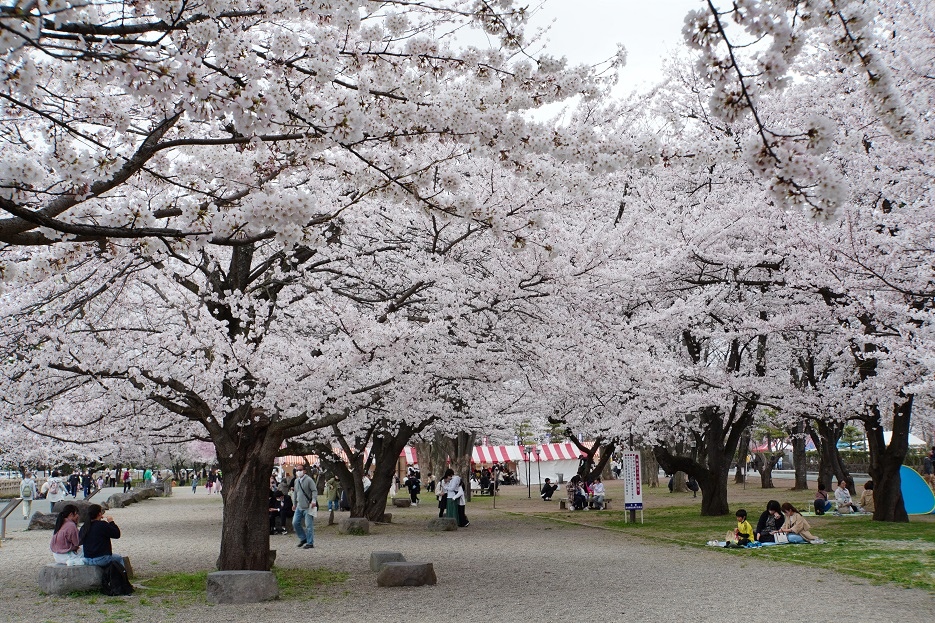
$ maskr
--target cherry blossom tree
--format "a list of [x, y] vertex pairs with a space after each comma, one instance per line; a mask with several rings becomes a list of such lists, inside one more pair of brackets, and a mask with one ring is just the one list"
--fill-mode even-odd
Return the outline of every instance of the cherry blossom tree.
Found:
[[[498, 291], [530, 287], [507, 276], [512, 264], [474, 266], [475, 257], [459, 257], [460, 248], [488, 236], [496, 241], [482, 250], [499, 259], [525, 244], [535, 223], [523, 211], [525, 198], [510, 196], [509, 182], [537, 153], [587, 163], [616, 151], [612, 140], [607, 145], [527, 120], [523, 111], [579, 94], [593, 100], [613, 81], [586, 67], [568, 68], [564, 61], [525, 53], [524, 11], [509, 3], [449, 2], [439, 6], [340, 1], [252, 8], [225, 1], [178, 5], [164, 2], [14, 6], [1, 12], [0, 45], [5, 59], [0, 186], [3, 298], [3, 339], [17, 358], [7, 362], [3, 390], [16, 419], [45, 435], [77, 429], [88, 439], [137, 422], [164, 438], [212, 440], [225, 478], [225, 512], [220, 561], [221, 569], [267, 569], [266, 488], [269, 467], [284, 441], [348, 421], [350, 435], [367, 427], [357, 421], [381, 410], [404, 414], [411, 405], [396, 382], [424, 397], [443, 375], [419, 372], [427, 357], [442, 365], [442, 345], [463, 341], [466, 353], [486, 349], [487, 309], [499, 306]], [[495, 42], [489, 49], [455, 44], [453, 33], [478, 28]], [[455, 369], [451, 383], [469, 374]]]

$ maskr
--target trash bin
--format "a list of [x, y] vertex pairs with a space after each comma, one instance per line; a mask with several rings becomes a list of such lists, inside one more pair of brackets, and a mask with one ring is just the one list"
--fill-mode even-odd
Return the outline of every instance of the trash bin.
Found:
[[457, 501], [452, 499], [447, 499], [446, 504], [446, 517], [458, 519], [457, 507]]
[[564, 484], [565, 483], [563, 475], [563, 473], [556, 473], [558, 479], [558, 483], [560, 484]]

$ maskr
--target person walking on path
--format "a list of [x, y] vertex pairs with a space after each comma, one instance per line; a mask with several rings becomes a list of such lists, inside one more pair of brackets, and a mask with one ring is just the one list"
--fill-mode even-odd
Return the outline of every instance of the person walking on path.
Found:
[[199, 483], [197, 474], [196, 474], [192, 476], [192, 493], [195, 495], [198, 484]]
[[129, 470], [127, 467], [124, 471], [122, 478], [123, 484], [123, 493], [127, 493], [132, 487], [132, 482]]
[[65, 499], [66, 494], [65, 481], [61, 477], [60, 473], [57, 470], [52, 472], [52, 476], [48, 482], [48, 489], [46, 495], [46, 499], [50, 504], [50, 513], [54, 512], [55, 503]]
[[307, 466], [296, 471], [296, 477], [294, 486], [293, 527], [298, 538], [298, 547], [307, 549], [314, 548], [314, 519], [317, 512], [317, 484], [306, 474]]
[[23, 512], [23, 518], [28, 520], [31, 514], [31, 509], [32, 501], [38, 497], [38, 492], [31, 472], [27, 470], [24, 475], [25, 476], [21, 482], [20, 487], [20, 497], [22, 498]]

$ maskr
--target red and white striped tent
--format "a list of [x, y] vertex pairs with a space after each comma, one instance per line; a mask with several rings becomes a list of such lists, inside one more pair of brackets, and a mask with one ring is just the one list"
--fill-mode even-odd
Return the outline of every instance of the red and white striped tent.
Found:
[[412, 446], [405, 446], [399, 456], [404, 460], [407, 465], [412, 465], [418, 463], [416, 448]]
[[[581, 453], [573, 443], [569, 442], [556, 443], [532, 445], [533, 449], [529, 456], [528, 469], [530, 480], [534, 486], [548, 478], [555, 484], [563, 479], [566, 481], [577, 472], [580, 457]], [[527, 472], [527, 465], [525, 451], [523, 451], [523, 459], [517, 465], [517, 474], [522, 484], [526, 484]], [[537, 456], [535, 451], [537, 447], [540, 451]]]
[[512, 446], [500, 445], [498, 446], [475, 446], [472, 451], [472, 463], [479, 465], [489, 465], [495, 463], [512, 463], [523, 459], [522, 451], [519, 446]]

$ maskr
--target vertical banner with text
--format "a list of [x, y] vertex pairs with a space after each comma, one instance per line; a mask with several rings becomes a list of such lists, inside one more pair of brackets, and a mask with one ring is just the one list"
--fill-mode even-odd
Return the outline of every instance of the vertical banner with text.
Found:
[[622, 474], [624, 482], [624, 510], [643, 510], [640, 455], [638, 452], [624, 452], [622, 463]]

